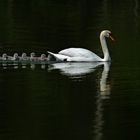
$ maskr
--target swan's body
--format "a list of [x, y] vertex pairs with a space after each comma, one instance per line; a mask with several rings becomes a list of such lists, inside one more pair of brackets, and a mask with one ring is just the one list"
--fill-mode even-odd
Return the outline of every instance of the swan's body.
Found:
[[51, 52], [47, 52], [49, 53], [49, 58], [48, 59], [52, 58], [50, 56], [52, 56], [58, 61], [76, 61], [74, 62], [87, 61], [85, 62], [92, 61], [96, 62], [99, 61], [111, 61], [111, 60], [107, 46], [106, 39], [104, 38], [108, 37], [109, 39], [109, 37], [113, 40], [112, 36], [111, 38], [111, 33], [109, 30], [105, 30], [101, 32], [100, 36], [100, 40], [104, 56], [104, 58], [102, 58], [97, 55], [89, 50], [81, 48], [71, 48], [65, 49], [61, 51], [57, 54]]

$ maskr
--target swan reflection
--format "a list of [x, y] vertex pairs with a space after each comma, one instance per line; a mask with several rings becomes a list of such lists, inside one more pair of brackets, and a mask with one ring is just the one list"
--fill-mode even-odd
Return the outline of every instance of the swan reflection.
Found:
[[110, 95], [110, 85], [111, 84], [107, 83], [108, 74], [110, 69], [110, 63], [104, 62], [103, 65], [104, 65], [100, 80], [100, 94], [102, 95], [106, 95], [104, 96], [109, 95]]
[[37, 64], [32, 63], [28, 64], [24, 63], [1, 63], [1, 67], [2, 65], [3, 69], [7, 69], [11, 68], [18, 69], [23, 68], [21, 69], [30, 68], [33, 70], [35, 70], [38, 66], [42, 69], [44, 70], [46, 69], [49, 71], [56, 70], [56, 69], [60, 71], [60, 73], [74, 79], [85, 78], [83, 77], [90, 73], [91, 73], [98, 69], [99, 66], [103, 66], [103, 69], [99, 79], [96, 79], [96, 80], [99, 84], [98, 93], [96, 97], [96, 103], [95, 101], [96, 107], [95, 117], [92, 119], [94, 120], [93, 125], [93, 130], [92, 130], [94, 134], [94, 140], [101, 140], [103, 136], [104, 120], [104, 101], [105, 99], [109, 99], [110, 91], [110, 85], [107, 80], [110, 68], [110, 63], [108, 62], [85, 63], [77, 63], [79, 62], [74, 63], [70, 63], [66, 62], [68, 63], [56, 63], [48, 65], [44, 64], [37, 65]]
[[[74, 79], [82, 78], [88, 74], [94, 72], [97, 68], [99, 66], [103, 65], [103, 69], [100, 80], [100, 91], [101, 95], [109, 95], [110, 93], [110, 86], [111, 85], [107, 84], [107, 80], [110, 67], [110, 63], [108, 62], [90, 62], [92, 63], [86, 62], [81, 62], [71, 63], [65, 62], [67, 63], [54, 63], [49, 65], [47, 64], [41, 63], [39, 64], [41, 69], [48, 69], [48, 71], [56, 70], [60, 70], [60, 73]], [[11, 63], [5, 62], [6, 63], [1, 63], [2, 68], [4, 69], [11, 68], [13, 67], [14, 69], [23, 68], [23, 69], [28, 68], [28, 66], [33, 70], [35, 69], [38, 64], [34, 63], [19, 63], [15, 62]]]
[[100, 91], [102, 95], [109, 95], [110, 93], [110, 86], [111, 85], [107, 84], [107, 80], [110, 67], [110, 63], [108, 62], [104, 62], [88, 63], [84, 62], [86, 63], [79, 63], [75, 62], [77, 63], [59, 63], [51, 64], [48, 69], [48, 70], [52, 71], [50, 70], [56, 70], [54, 69], [60, 70], [60, 73], [67, 76], [71, 78], [81, 78], [86, 75], [90, 73], [95, 71], [99, 65], [100, 66], [103, 65], [103, 69], [100, 80]]
[[66, 75], [72, 78], [83, 77], [83, 76], [96, 70], [98, 67], [99, 66], [103, 65], [103, 70], [101, 74], [101, 76], [99, 80], [99, 87], [98, 91], [99, 93], [96, 97], [96, 103], [95, 101], [96, 107], [95, 118], [92, 120], [94, 120], [93, 129], [94, 136], [94, 140], [101, 140], [103, 136], [104, 120], [104, 116], [103, 112], [104, 110], [104, 106], [103, 102], [105, 99], [109, 99], [110, 91], [110, 85], [107, 81], [108, 75], [110, 68], [110, 63], [108, 62], [100, 62], [96, 63], [57, 63], [50, 66], [49, 70], [57, 69], [61, 71], [59, 72], [64, 75]]
[[98, 66], [104, 64], [101, 62], [97, 62], [99, 63], [95, 62], [89, 63], [83, 62], [85, 63], [79, 62], [73, 63], [75, 62], [70, 63], [66, 62], [68, 63], [57, 63], [50, 65], [49, 70], [53, 70], [57, 69], [60, 70], [60, 73], [67, 76], [71, 78], [75, 78], [78, 77], [76, 78], [80, 77], [79, 78], [84, 76], [85, 75], [94, 71], [95, 71], [95, 68], [98, 67]]
[[111, 88], [109, 83], [107, 83], [108, 74], [110, 69], [110, 63], [105, 63], [103, 64], [104, 66], [101, 76], [100, 81], [100, 90], [98, 91], [99, 93], [96, 98], [96, 109], [94, 121], [94, 139], [97, 140], [101, 140], [103, 137], [104, 120], [104, 113], [103, 115], [104, 107], [104, 100], [106, 99], [110, 99]]

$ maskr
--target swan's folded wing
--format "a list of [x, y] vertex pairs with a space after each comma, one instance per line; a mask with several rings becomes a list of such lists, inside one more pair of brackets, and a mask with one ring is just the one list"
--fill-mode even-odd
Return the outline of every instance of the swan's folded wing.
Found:
[[98, 57], [96, 54], [89, 50], [82, 48], [69, 48], [67, 49], [62, 50], [58, 53], [60, 54], [72, 57], [94, 57], [94, 56]]
[[60, 54], [56, 54], [48, 51], [48, 53], [49, 55], [54, 57], [56, 60], [57, 61], [66, 61], [71, 57]]
[[59, 54], [71, 57], [75, 62], [75, 60], [80, 61], [102, 61], [102, 59], [94, 53], [89, 50], [82, 48], [67, 48], [69, 49], [65, 49], [59, 52]]

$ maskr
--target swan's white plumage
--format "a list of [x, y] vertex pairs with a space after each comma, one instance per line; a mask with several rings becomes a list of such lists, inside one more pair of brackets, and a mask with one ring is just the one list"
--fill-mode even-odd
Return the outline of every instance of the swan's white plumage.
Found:
[[93, 62], [97, 61], [95, 62], [100, 61], [109, 61], [111, 60], [107, 46], [105, 38], [108, 37], [108, 38], [110, 37], [113, 41], [112, 35], [111, 37], [111, 32], [109, 30], [105, 30], [101, 32], [100, 36], [100, 40], [102, 48], [103, 54], [104, 54], [104, 58], [101, 58], [97, 55], [89, 50], [82, 48], [71, 48], [65, 49], [61, 51], [57, 54], [51, 52], [47, 52], [52, 56], [55, 57], [57, 61], [76, 61], [74, 62], [87, 61], [85, 62], [90, 61], [95, 61]]
[[[48, 51], [49, 55], [50, 55], [56, 58], [56, 61], [62, 61], [69, 60], [71, 58], [69, 56], [60, 54], [56, 54]], [[52, 59], [48, 57], [48, 61], [50, 59]]]
[[100, 57], [99, 57], [94, 53], [89, 50], [82, 48], [67, 48], [69, 49], [65, 49], [59, 52], [59, 54], [61, 54], [65, 56], [69, 56], [74, 62], [74, 60], [77, 61], [75, 60], [79, 61], [77, 60], [86, 61], [99, 61], [100, 59]]

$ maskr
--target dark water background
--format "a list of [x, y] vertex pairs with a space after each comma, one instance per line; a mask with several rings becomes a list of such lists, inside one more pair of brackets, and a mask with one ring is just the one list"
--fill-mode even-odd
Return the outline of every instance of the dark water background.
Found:
[[[5, 52], [11, 55], [15, 52], [21, 53], [24, 52], [29, 53], [34, 52], [39, 55], [48, 51], [56, 52], [68, 47], [83, 47], [91, 50], [102, 56], [102, 52], [100, 47], [99, 38], [100, 31], [107, 29], [111, 30], [117, 42], [113, 42], [108, 41], [108, 44], [112, 60], [108, 74], [105, 74], [107, 82], [107, 92], [100, 92], [101, 82], [100, 82], [105, 66], [101, 65], [95, 68], [95, 64], [89, 65], [83, 65], [79, 64], [77, 69], [70, 69], [76, 66], [66, 64], [64, 69], [56, 68], [43, 64], [10, 64], [0, 63], [0, 140], [32, 140], [30, 139], [50, 140], [62, 139], [69, 140], [112, 140], [139, 139], [140, 121], [140, 54], [140, 2], [137, 0], [81, 0], [83, 1], [75, 0], [33, 0], [0, 0], [0, 55]], [[83, 70], [87, 68], [85, 73], [78, 75], [70, 73], [72, 70], [79, 71], [79, 68]]]

